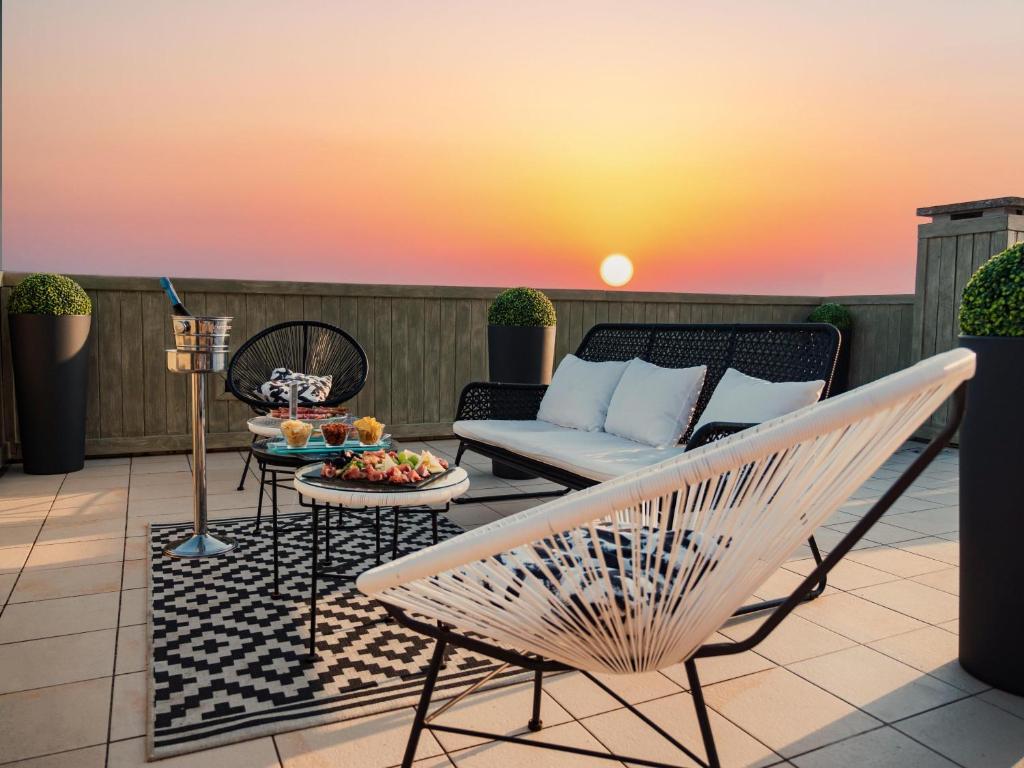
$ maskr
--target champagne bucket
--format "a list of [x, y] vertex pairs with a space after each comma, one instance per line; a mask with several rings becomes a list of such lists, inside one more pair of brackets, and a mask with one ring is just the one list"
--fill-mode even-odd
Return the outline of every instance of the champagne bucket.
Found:
[[172, 324], [177, 350], [181, 352], [214, 353], [226, 353], [228, 349], [228, 337], [230, 329], [231, 317], [225, 317], [183, 316], [171, 315]]

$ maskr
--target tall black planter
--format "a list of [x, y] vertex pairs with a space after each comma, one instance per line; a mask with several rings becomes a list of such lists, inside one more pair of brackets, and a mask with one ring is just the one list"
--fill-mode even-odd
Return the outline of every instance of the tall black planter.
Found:
[[58, 316], [26, 314], [11, 314], [10, 329], [19, 433], [25, 472], [31, 474], [52, 474], [79, 471], [84, 465], [86, 399], [88, 372], [88, 340], [92, 316], [84, 315]]
[[[497, 326], [488, 325], [488, 355], [490, 380], [494, 382], [547, 384], [551, 381], [555, 339], [555, 326], [541, 327]], [[492, 462], [492, 470], [495, 476], [507, 479], [529, 479], [536, 476], [497, 462]]]
[[1024, 375], [1024, 338], [962, 336], [960, 343], [977, 354], [977, 373], [968, 386], [966, 410], [960, 433], [960, 591], [959, 660], [970, 674], [995, 687], [1024, 696], [1024, 562], [1020, 547], [1024, 537], [1024, 493], [1019, 485], [1024, 479], [1024, 400], [1020, 397]]

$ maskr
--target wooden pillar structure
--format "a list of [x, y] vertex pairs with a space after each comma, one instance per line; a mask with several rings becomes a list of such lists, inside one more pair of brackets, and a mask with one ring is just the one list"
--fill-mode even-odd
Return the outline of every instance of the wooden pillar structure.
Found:
[[[991, 256], [1024, 239], [1024, 197], [1004, 197], [917, 208], [917, 216], [929, 217], [930, 221], [919, 225], [912, 341], [913, 358], [917, 360], [951, 349], [958, 345], [959, 327], [958, 319], [960, 302], [964, 287], [975, 270]], [[930, 438], [945, 423], [946, 409], [939, 409], [918, 435]]]

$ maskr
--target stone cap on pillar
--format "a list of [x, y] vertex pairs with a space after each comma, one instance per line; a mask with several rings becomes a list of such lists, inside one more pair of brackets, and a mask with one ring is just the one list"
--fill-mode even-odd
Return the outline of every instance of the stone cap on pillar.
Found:
[[955, 221], [980, 218], [986, 216], [1024, 215], [1024, 197], [1010, 196], [924, 207], [918, 208], [916, 212], [918, 216], [927, 216], [932, 218], [933, 222], [948, 221]]

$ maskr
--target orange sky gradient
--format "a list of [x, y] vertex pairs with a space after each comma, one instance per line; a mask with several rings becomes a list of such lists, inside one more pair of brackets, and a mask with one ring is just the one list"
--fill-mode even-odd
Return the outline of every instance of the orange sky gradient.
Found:
[[1024, 60], [1024, 3], [1019, 0], [846, 2], [457, 3], [200, 0], [3, 0], [3, 269], [100, 274], [199, 276], [257, 279], [597, 288], [599, 260], [618, 251], [636, 262], [632, 290], [829, 295], [913, 291], [917, 206], [1024, 193], [1024, 163], [1020, 149], [1024, 104], [1014, 86]]

